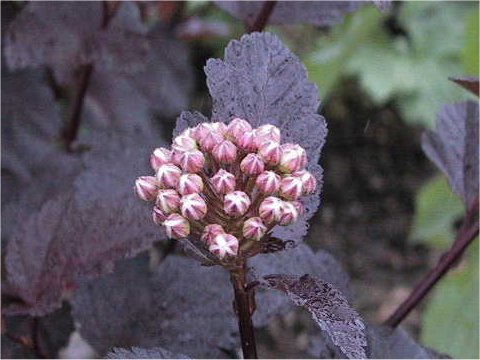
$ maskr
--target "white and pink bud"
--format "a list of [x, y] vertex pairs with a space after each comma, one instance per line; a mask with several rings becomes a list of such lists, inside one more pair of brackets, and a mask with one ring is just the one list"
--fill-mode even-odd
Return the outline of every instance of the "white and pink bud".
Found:
[[182, 216], [178, 214], [172, 214], [167, 217], [167, 219], [163, 222], [163, 226], [165, 226], [167, 237], [174, 239], [179, 239], [187, 237], [190, 233], [190, 225], [187, 219]]
[[242, 233], [245, 238], [248, 239], [259, 241], [265, 234], [267, 230], [267, 228], [260, 217], [254, 217], [245, 221], [243, 225]]
[[247, 211], [251, 205], [251, 201], [249, 197], [245, 192], [239, 191], [234, 191], [225, 195], [224, 200], [224, 210], [227, 215], [234, 217], [238, 217], [244, 215]]
[[155, 224], [159, 225], [163, 225], [163, 223], [167, 218], [168, 216], [161, 210], [157, 207], [155, 205], [152, 211], [152, 218]]
[[305, 170], [301, 170], [292, 174], [293, 176], [298, 177], [301, 179], [303, 186], [303, 194], [311, 194], [315, 192], [317, 184], [317, 181], [315, 177], [309, 172]]
[[156, 176], [158, 183], [161, 188], [176, 188], [178, 184], [179, 179], [182, 173], [182, 171], [178, 167], [173, 164], [168, 163], [160, 166], [157, 171]]
[[172, 162], [172, 151], [168, 149], [164, 148], [160, 147], [162, 148], [156, 148], [151, 155], [150, 159], [150, 163], [152, 168], [156, 172], [160, 166]]
[[216, 256], [221, 259], [225, 258], [227, 256], [236, 256], [238, 252], [239, 244], [238, 240], [235, 236], [226, 233], [222, 233], [217, 235], [213, 238], [212, 242], [209, 246], [209, 251]]
[[212, 129], [217, 132], [223, 136], [224, 136], [227, 134], [227, 130], [228, 128], [226, 124], [222, 122], [213, 122], [212, 124], [211, 122]]
[[264, 170], [265, 165], [263, 161], [260, 157], [260, 156], [256, 154], [251, 153], [247, 155], [246, 155], [244, 159], [241, 161], [240, 165], [241, 171], [247, 175], [257, 175], [263, 172]]
[[263, 200], [259, 207], [259, 215], [266, 224], [270, 224], [275, 222], [279, 222], [282, 216], [285, 202], [277, 197], [270, 196]]
[[281, 225], [288, 225], [296, 221], [297, 221], [299, 214], [297, 209], [293, 203], [289, 202], [284, 202], [284, 205], [283, 212], [279, 221], [280, 226]]
[[213, 242], [214, 237], [220, 234], [224, 234], [225, 232], [222, 226], [221, 226], [217, 224], [212, 224], [205, 226], [205, 227], [201, 236], [201, 241], [203, 241], [208, 246], [212, 244]]
[[198, 174], [193, 174], [187, 173], [189, 174], [184, 174], [180, 176], [177, 189], [181, 195], [187, 195], [195, 193], [199, 193], [203, 191], [204, 186], [202, 178]]
[[257, 151], [258, 147], [257, 145], [256, 134], [255, 130], [251, 130], [253, 131], [248, 131], [244, 133], [241, 135], [239, 140], [237, 143], [240, 149], [241, 149], [247, 152], [252, 152]]
[[197, 173], [203, 169], [205, 163], [205, 159], [204, 155], [201, 151], [197, 150], [190, 150], [188, 151], [174, 151], [174, 162], [180, 166], [185, 172], [193, 173]]
[[171, 189], [165, 189], [159, 191], [156, 199], [156, 205], [163, 213], [168, 214], [178, 212], [180, 205], [180, 195], [175, 190]]
[[280, 189], [280, 195], [286, 199], [291, 200], [295, 200], [299, 198], [303, 193], [303, 185], [302, 181], [300, 177], [292, 176], [286, 176], [281, 180]]
[[212, 130], [213, 131], [208, 131], [203, 134], [198, 140], [202, 150], [210, 152], [214, 149], [215, 146], [221, 143], [224, 139], [222, 135], [217, 132]]
[[156, 178], [152, 176], [142, 176], [137, 178], [135, 182], [135, 192], [139, 198], [145, 201], [152, 201], [156, 198], [158, 191], [158, 183]]
[[[181, 152], [193, 150], [197, 149], [197, 144], [194, 138], [191, 136], [184, 133], [184, 134], [177, 136], [174, 140], [172, 144], [172, 148], [174, 151]], [[187, 133], [193, 135], [193, 133], [191, 132]], [[186, 129], [189, 130], [191, 129]]]
[[204, 199], [198, 194], [190, 194], [182, 197], [180, 201], [181, 213], [185, 218], [192, 220], [199, 220], [205, 217], [207, 212], [207, 205]]
[[299, 201], [295, 200], [294, 201], [290, 201], [291, 204], [293, 204], [297, 211], [299, 216], [303, 215], [305, 212], [305, 208], [303, 204]]
[[235, 176], [223, 169], [220, 169], [211, 179], [212, 184], [217, 193], [222, 194], [230, 193], [235, 190], [236, 182]]
[[279, 143], [271, 140], [267, 140], [267, 141], [260, 144], [258, 148], [258, 153], [263, 160], [264, 160], [265, 164], [273, 166], [277, 165], [279, 163], [281, 154], [281, 148]]
[[273, 125], [269, 124], [264, 124], [266, 125], [262, 125], [255, 130], [256, 134], [256, 140], [257, 146], [268, 140], [274, 141], [275, 142], [280, 143], [281, 138], [280, 129], [277, 127]]
[[271, 195], [275, 193], [280, 189], [281, 179], [279, 175], [272, 171], [264, 171], [257, 177], [255, 185], [258, 190], [262, 193], [267, 195]]
[[281, 147], [281, 153], [279, 166], [279, 170], [285, 173], [292, 173], [301, 170], [306, 166], [307, 160], [307, 156], [305, 151], [300, 145], [296, 144], [283, 144]]
[[237, 148], [230, 140], [225, 140], [215, 146], [212, 151], [213, 156], [216, 161], [221, 164], [230, 164], [234, 162], [236, 158], [237, 154]]
[[227, 128], [227, 134], [226, 134], [229, 139], [236, 143], [238, 143], [244, 133], [245, 133], [252, 130], [252, 128], [250, 124], [245, 120], [238, 118], [234, 118], [229, 124]]

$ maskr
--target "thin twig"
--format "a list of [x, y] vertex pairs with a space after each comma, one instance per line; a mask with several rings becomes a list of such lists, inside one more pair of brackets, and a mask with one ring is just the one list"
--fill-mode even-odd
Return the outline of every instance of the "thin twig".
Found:
[[478, 212], [479, 201], [478, 196], [468, 210], [463, 223], [457, 234], [456, 238], [449, 251], [440, 258], [436, 266], [431, 270], [425, 276], [412, 291], [408, 297], [386, 321], [385, 325], [392, 327], [398, 326], [406, 317], [423, 299], [434, 286], [460, 258], [468, 246], [476, 237], [479, 233]]
[[252, 317], [254, 309], [254, 291], [247, 291], [246, 278], [246, 265], [245, 263], [238, 269], [231, 271], [231, 282], [234, 289], [234, 294], [235, 298], [234, 302], [234, 306], [238, 320], [243, 354], [243, 358], [248, 359], [256, 359], [258, 358], [257, 354]]
[[253, 23], [254, 24], [248, 24], [246, 25], [247, 31], [248, 33], [255, 32], [259, 32], [263, 30], [267, 24], [270, 17], [277, 3], [277, 1], [265, 1], [263, 6], [261, 10]]

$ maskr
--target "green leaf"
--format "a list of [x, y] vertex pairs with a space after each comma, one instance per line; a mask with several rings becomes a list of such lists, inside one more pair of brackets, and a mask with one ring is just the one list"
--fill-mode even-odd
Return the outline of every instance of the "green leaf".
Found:
[[445, 177], [440, 175], [425, 183], [418, 193], [415, 200], [415, 215], [410, 235], [410, 239], [415, 242], [423, 242], [438, 248], [446, 248], [452, 243], [454, 236], [454, 230], [453, 225], [455, 220], [459, 218], [464, 212], [464, 208], [461, 201], [451, 190]]
[[478, 237], [468, 250], [465, 264], [461, 263], [457, 269], [452, 270], [437, 286], [430, 301], [426, 306], [424, 314], [421, 336], [422, 342], [426, 345], [457, 358], [468, 358], [479, 359], [479, 353], [479, 254]]
[[462, 58], [465, 75], [479, 76], [479, 37], [480, 39], [479, 30], [479, 12], [475, 11], [470, 14], [467, 21], [466, 28], [465, 45], [462, 54]]

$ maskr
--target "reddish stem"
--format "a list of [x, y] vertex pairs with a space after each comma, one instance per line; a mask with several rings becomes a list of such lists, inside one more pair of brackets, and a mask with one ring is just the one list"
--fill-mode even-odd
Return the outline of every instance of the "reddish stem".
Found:
[[247, 30], [248, 33], [255, 32], [259, 32], [263, 30], [267, 24], [270, 17], [277, 3], [277, 1], [265, 1], [263, 6], [260, 12], [255, 20], [251, 25], [247, 24], [246, 26]]
[[386, 321], [385, 325], [392, 327], [398, 326], [406, 317], [423, 299], [434, 286], [460, 258], [468, 246], [476, 237], [479, 233], [478, 212], [479, 201], [478, 196], [468, 210], [463, 223], [457, 234], [456, 238], [448, 252], [441, 256], [436, 266], [426, 274], [424, 278], [420, 281], [407, 298]]

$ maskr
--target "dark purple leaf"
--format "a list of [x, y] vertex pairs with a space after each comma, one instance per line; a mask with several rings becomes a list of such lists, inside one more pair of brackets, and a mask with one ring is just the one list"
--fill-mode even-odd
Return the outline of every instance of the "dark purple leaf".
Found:
[[141, 348], [135, 347], [130, 348], [132, 349], [115, 348], [109, 353], [107, 354], [106, 358], [111, 359], [190, 359], [186, 356], [181, 354], [175, 354], [163, 348], [159, 347], [148, 349]]
[[168, 346], [170, 351], [198, 358], [225, 357], [225, 353], [220, 349], [233, 349], [237, 343], [237, 326], [232, 307], [233, 296], [229, 283], [228, 273], [219, 267], [201, 267], [198, 263], [187, 258], [169, 255], [155, 271], [149, 271], [146, 259], [142, 258], [134, 259], [117, 266], [113, 274], [85, 283], [76, 294], [73, 300], [73, 316], [80, 326], [81, 335], [102, 355], [114, 346], [124, 347], [137, 346], [145, 348]]
[[479, 83], [479, 78], [477, 77], [461, 77], [457, 78], [451, 77], [450, 80], [456, 83], [464, 88], [477, 96], [477, 97], [480, 96]]
[[330, 284], [308, 274], [302, 276], [288, 275], [268, 275], [264, 277], [268, 287], [279, 290], [286, 293], [294, 304], [300, 306], [304, 307], [308, 310], [319, 327], [328, 334], [335, 345], [349, 358], [366, 358], [365, 347], [367, 343], [365, 332], [365, 326], [362, 320], [355, 310], [352, 309], [345, 298], [342, 293]]
[[[268, 21], [268, 24], [286, 24], [307, 23], [322, 27], [326, 27], [331, 26], [341, 21], [345, 15], [354, 11], [368, 2], [364, 1], [278, 1]], [[233, 16], [249, 24], [252, 24], [262, 9], [264, 1], [215, 1], [216, 5], [226, 11]]]
[[479, 105], [475, 102], [470, 101], [460, 103], [445, 105], [440, 111], [437, 118], [436, 132], [429, 131], [423, 134], [422, 143], [422, 148], [427, 155], [447, 177], [452, 188], [455, 193], [462, 198], [467, 206], [478, 196], [479, 170], [479, 145], [478, 141], [479, 133]]
[[[300, 244], [295, 248], [271, 254], [258, 255], [250, 260], [249, 264], [252, 268], [251, 275], [259, 279], [263, 276], [274, 273], [284, 273], [301, 274], [310, 273], [332, 284], [345, 294], [349, 295], [348, 283], [349, 279], [347, 274], [343, 270], [340, 265], [329, 253], [321, 250], [315, 253], [312, 250], [307, 244]], [[257, 309], [254, 315], [254, 321], [256, 326], [265, 326], [272, 317], [283, 314], [292, 309], [292, 304], [286, 297], [279, 293], [270, 291], [261, 291], [261, 288], [257, 293], [256, 299], [257, 305]]]

